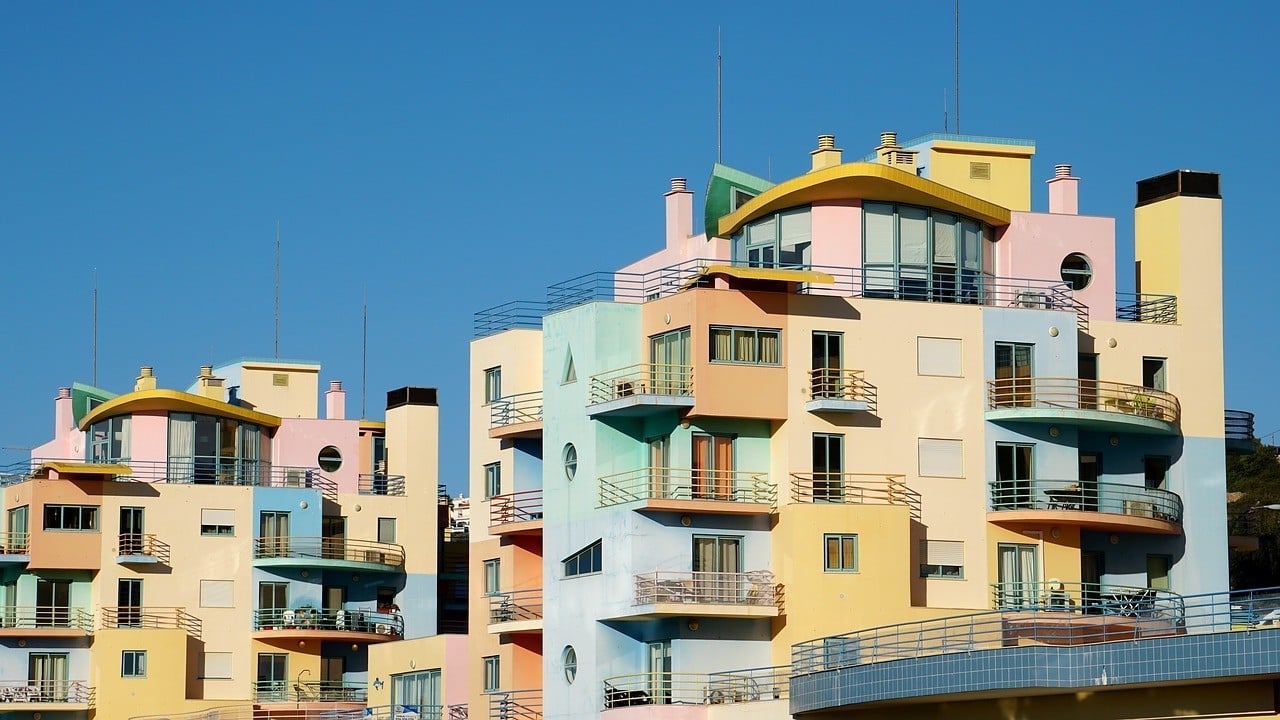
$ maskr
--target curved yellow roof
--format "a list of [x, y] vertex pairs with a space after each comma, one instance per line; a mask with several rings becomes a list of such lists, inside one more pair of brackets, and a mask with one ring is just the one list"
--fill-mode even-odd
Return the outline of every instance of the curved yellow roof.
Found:
[[93, 423], [103, 419], [133, 412], [152, 411], [188, 412], [214, 415], [278, 429], [282, 420], [278, 417], [196, 395], [168, 389], [138, 391], [118, 396], [98, 406], [83, 416], [79, 424], [81, 430], [87, 429]]
[[964, 215], [998, 227], [1010, 224], [1011, 213], [1008, 209], [909, 172], [879, 163], [856, 162], [835, 166], [796, 177], [772, 187], [745, 204], [736, 211], [719, 219], [717, 237], [730, 237], [749, 221], [766, 214], [819, 201], [858, 198], [922, 205]]

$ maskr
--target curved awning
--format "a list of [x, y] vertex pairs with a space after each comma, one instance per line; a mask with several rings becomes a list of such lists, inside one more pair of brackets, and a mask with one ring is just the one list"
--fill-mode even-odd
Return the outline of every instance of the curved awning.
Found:
[[223, 402], [184, 392], [166, 389], [138, 391], [118, 396], [96, 407], [80, 420], [79, 427], [83, 431], [96, 421], [124, 414], [149, 411], [187, 412], [230, 418], [271, 428], [279, 428], [282, 418]]

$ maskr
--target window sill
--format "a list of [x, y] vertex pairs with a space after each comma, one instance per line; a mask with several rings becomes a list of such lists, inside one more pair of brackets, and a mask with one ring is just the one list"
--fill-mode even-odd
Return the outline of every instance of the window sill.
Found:
[[603, 571], [595, 571], [597, 572], [583, 573], [572, 575], [566, 575], [561, 577], [561, 580], [568, 580], [603, 575]]
[[785, 366], [781, 363], [766, 363], [728, 360], [713, 360], [708, 361], [714, 365], [729, 365], [749, 367], [781, 368]]

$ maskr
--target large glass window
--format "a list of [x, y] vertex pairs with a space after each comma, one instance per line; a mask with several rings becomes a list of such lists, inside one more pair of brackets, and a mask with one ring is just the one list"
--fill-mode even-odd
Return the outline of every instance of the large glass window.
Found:
[[987, 251], [982, 242], [984, 227], [978, 222], [952, 214], [920, 207], [867, 201], [863, 206], [864, 228], [864, 294], [869, 297], [892, 297], [917, 300], [974, 303], [981, 302], [984, 276], [992, 270], [991, 263], [983, 260]]
[[417, 717], [433, 717], [430, 713], [437, 712], [442, 703], [440, 691], [440, 681], [441, 673], [438, 669], [391, 675], [392, 706], [410, 706], [417, 709]]
[[602, 541], [598, 540], [570, 556], [563, 561], [564, 578], [602, 572]]
[[86, 446], [86, 458], [87, 462], [105, 463], [127, 461], [130, 455], [130, 433], [131, 419], [128, 414], [103, 420], [90, 426]]
[[811, 229], [811, 213], [808, 207], [787, 210], [760, 218], [748, 224], [733, 239], [733, 260], [735, 264], [744, 264], [751, 267], [804, 267], [810, 265]]
[[715, 362], [728, 362], [763, 365], [781, 365], [781, 334], [779, 330], [767, 329], [711, 326], [710, 331], [710, 361]]
[[99, 506], [63, 505], [45, 504], [44, 509], [44, 530], [57, 530], [94, 532], [98, 531], [98, 514]]
[[265, 464], [269, 459], [269, 439], [259, 426], [241, 422], [236, 419], [186, 413], [170, 413], [169, 418], [168, 459], [168, 477], [170, 482], [190, 482], [208, 484], [233, 484], [256, 485], [267, 479]]

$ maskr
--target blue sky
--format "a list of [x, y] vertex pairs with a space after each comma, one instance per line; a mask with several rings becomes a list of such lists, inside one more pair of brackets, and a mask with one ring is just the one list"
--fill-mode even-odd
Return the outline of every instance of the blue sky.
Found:
[[[369, 414], [380, 415], [386, 390], [406, 384], [439, 386], [443, 413], [441, 479], [456, 490], [466, 485], [466, 359], [473, 311], [513, 299], [540, 297], [547, 283], [620, 265], [660, 247], [667, 179], [686, 175], [700, 194], [715, 154], [714, 60], [717, 25], [723, 28], [725, 53], [724, 162], [775, 179], [804, 172], [817, 134], [832, 133], [851, 156], [870, 150], [884, 129], [909, 137], [942, 128], [942, 94], [952, 83], [952, 2], [946, 0], [889, 3], [217, 3], [7, 4], [0, 12], [0, 240], [6, 249], [0, 306], [8, 346], [0, 358], [0, 446], [32, 446], [50, 437], [55, 388], [90, 377], [90, 282], [96, 267], [100, 286], [99, 385], [128, 391], [140, 365], [154, 365], [162, 385], [185, 387], [208, 361], [272, 353], [272, 238], [279, 219], [284, 245], [281, 355], [323, 361], [322, 380], [346, 380], [352, 410], [359, 408], [361, 293], [369, 293]], [[1121, 287], [1131, 289], [1133, 182], [1180, 166], [1223, 172], [1228, 406], [1257, 411], [1260, 433], [1280, 429], [1272, 359], [1280, 343], [1273, 318], [1274, 223], [1264, 223], [1277, 152], [1270, 137], [1280, 110], [1274, 88], [1274, 9], [1242, 3], [1145, 2], [1005, 3], [964, 0], [961, 130], [1036, 139], [1034, 205], [1042, 210], [1053, 163], [1070, 162], [1081, 180], [1081, 211], [1117, 217]]]

